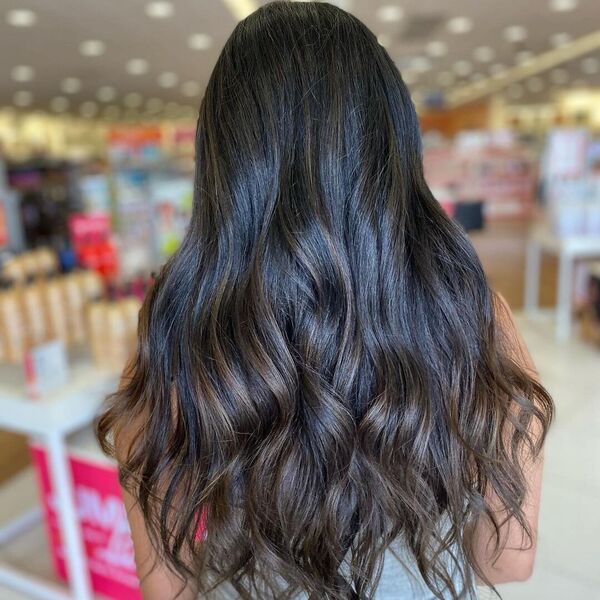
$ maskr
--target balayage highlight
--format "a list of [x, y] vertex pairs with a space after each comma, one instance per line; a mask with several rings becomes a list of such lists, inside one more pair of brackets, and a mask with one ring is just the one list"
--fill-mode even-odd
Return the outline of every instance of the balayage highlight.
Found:
[[[144, 302], [139, 321], [139, 342], [130, 372], [97, 427], [105, 451], [114, 452], [110, 440], [125, 430], [131, 442], [121, 462], [121, 480], [139, 502], [152, 542], [169, 568], [206, 591], [230, 580], [243, 598], [290, 598], [301, 591], [313, 599], [371, 599], [378, 583], [385, 552], [395, 540], [403, 540], [435, 597], [460, 598], [474, 586], [471, 570], [482, 574], [473, 551], [474, 526], [483, 518], [496, 524], [496, 553], [502, 549], [501, 519], [486, 499], [492, 491], [509, 517], [529, 532], [522, 506], [528, 483], [523, 468], [526, 456], [539, 454], [552, 414], [552, 401], [544, 389], [516, 361], [498, 324], [498, 307], [472, 246], [457, 225], [447, 218], [424, 182], [418, 121], [408, 91], [390, 57], [367, 28], [354, 17], [328, 4], [276, 2], [263, 7], [238, 25], [220, 55], [201, 104], [198, 124], [194, 208], [189, 230], [179, 250], [165, 265]], [[204, 538], [195, 539], [201, 517], [207, 526]], [[457, 586], [450, 571], [458, 569], [462, 584]], [[444, 551], [454, 557], [454, 565], [441, 559]], [[534, 421], [542, 433], [532, 436]]]

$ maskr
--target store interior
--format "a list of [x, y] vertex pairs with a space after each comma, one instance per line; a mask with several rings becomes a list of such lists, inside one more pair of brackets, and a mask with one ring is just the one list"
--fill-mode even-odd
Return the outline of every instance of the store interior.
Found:
[[[0, 599], [63, 598], [68, 586], [76, 600], [140, 598], [114, 462], [102, 455], [92, 435], [92, 422], [136, 342], [137, 312], [154, 273], [177, 248], [185, 232], [192, 208], [195, 126], [199, 102], [221, 48], [237, 22], [264, 3], [259, 0], [101, 0], [0, 0]], [[506, 600], [600, 600], [597, 542], [600, 538], [600, 388], [597, 375], [600, 362], [600, 11], [598, 0], [539, 0], [493, 3], [476, 0], [348, 0], [334, 2], [364, 20], [393, 58], [411, 92], [420, 119], [426, 180], [445, 211], [465, 228], [480, 257], [492, 288], [506, 297], [543, 380], [556, 400], [557, 418], [546, 443], [545, 470], [536, 569], [528, 581], [498, 587]]]

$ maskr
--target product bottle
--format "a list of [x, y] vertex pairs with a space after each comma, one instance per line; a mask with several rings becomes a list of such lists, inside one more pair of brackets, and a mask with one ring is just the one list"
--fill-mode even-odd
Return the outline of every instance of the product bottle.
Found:
[[20, 363], [23, 359], [26, 347], [26, 332], [19, 291], [16, 285], [12, 282], [5, 282], [3, 285], [3, 290], [0, 296], [0, 329], [4, 341], [3, 346], [6, 360], [11, 363]]
[[27, 339], [29, 347], [34, 347], [39, 345], [46, 341], [48, 335], [44, 304], [44, 298], [40, 282], [33, 280], [31, 274], [29, 280], [22, 289], [21, 293], [21, 297], [27, 333]]
[[81, 290], [84, 302], [100, 299], [104, 294], [104, 287], [103, 280], [97, 272], [90, 270], [83, 270], [75, 274], [78, 280]]
[[68, 331], [70, 344], [76, 345], [84, 342], [85, 338], [84, 313], [84, 301], [78, 278], [76, 273], [71, 273], [62, 277], [65, 301], [67, 312]]
[[121, 300], [121, 305], [125, 320], [127, 332], [127, 351], [128, 355], [134, 350], [137, 342], [137, 333], [139, 312], [142, 304], [138, 298], [130, 296]]
[[44, 295], [48, 325], [48, 334], [50, 339], [57, 339], [62, 340], [66, 347], [69, 342], [69, 326], [67, 316], [66, 300], [64, 290], [63, 277], [57, 276], [50, 276], [46, 281], [44, 287]]
[[121, 371], [125, 366], [128, 355], [128, 336], [126, 316], [122, 309], [121, 302], [109, 302], [107, 310], [107, 346], [105, 349], [109, 358], [109, 367], [115, 371]]
[[107, 367], [109, 362], [108, 360], [107, 327], [107, 303], [103, 301], [93, 301], [86, 306], [86, 324], [92, 359], [95, 364], [100, 367]]

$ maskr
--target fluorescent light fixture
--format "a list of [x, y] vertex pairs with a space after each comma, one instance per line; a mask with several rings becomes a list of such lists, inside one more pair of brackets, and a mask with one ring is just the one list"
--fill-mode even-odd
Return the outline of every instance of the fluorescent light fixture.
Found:
[[516, 43], [526, 40], [528, 34], [527, 30], [524, 26], [520, 25], [513, 25], [506, 28], [503, 33], [505, 39], [509, 42]]
[[104, 54], [106, 48], [104, 42], [97, 40], [86, 40], [80, 44], [79, 50], [81, 55], [87, 57], [96, 57], [100, 56]]
[[473, 22], [469, 17], [463, 16], [458, 16], [450, 19], [447, 23], [447, 27], [450, 32], [456, 34], [463, 34], [467, 33], [471, 31], [473, 27]]
[[549, 6], [552, 11], [559, 12], [568, 12], [574, 10], [578, 5], [578, 0], [550, 0]]
[[126, 65], [126, 69], [129, 74], [138, 76], [147, 73], [149, 69], [149, 64], [147, 60], [142, 58], [134, 58], [127, 61]]
[[245, 18], [250, 14], [257, 10], [259, 6], [255, 0], [222, 0], [225, 5], [233, 16], [238, 20], [241, 20]]
[[196, 33], [189, 36], [187, 41], [188, 47], [194, 50], [204, 50], [210, 47], [213, 43], [213, 39], [210, 35], [203, 33]]
[[395, 5], [385, 5], [378, 8], [376, 12], [377, 19], [383, 22], [396, 22], [401, 21], [404, 16], [404, 11], [402, 7]]
[[35, 12], [31, 10], [27, 9], [16, 9], [6, 12], [6, 22], [10, 25], [14, 27], [21, 27], [19, 28], [29, 27], [33, 26], [37, 21], [37, 16]]
[[172, 88], [176, 86], [179, 80], [178, 75], [173, 72], [163, 72], [158, 76], [157, 80], [159, 85], [164, 88]]
[[33, 67], [26, 65], [16, 65], [11, 71], [11, 77], [14, 81], [18, 82], [23, 83], [31, 81], [34, 77], [35, 73]]
[[164, 0], [156, 0], [147, 4], [145, 9], [146, 15], [152, 18], [158, 19], [162, 19], [171, 17], [174, 13], [174, 7], [172, 3], [168, 1]]
[[437, 40], [433, 40], [426, 45], [426, 51], [430, 56], [435, 57], [440, 57], [446, 55], [448, 51], [448, 48], [446, 43], [442, 41]]

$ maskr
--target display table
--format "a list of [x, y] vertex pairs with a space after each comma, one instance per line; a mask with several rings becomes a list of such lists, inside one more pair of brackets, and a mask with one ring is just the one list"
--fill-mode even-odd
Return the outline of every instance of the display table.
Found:
[[600, 237], [581, 235], [566, 237], [558, 237], [546, 225], [539, 225], [532, 228], [527, 247], [525, 277], [525, 310], [531, 314], [539, 309], [539, 285], [542, 254], [544, 252], [556, 255], [559, 261], [557, 288], [556, 321], [556, 337], [560, 340], [568, 339], [571, 333], [572, 319], [573, 272], [575, 261], [581, 259], [594, 259], [600, 257]]
[[[72, 484], [65, 445], [65, 439], [67, 435], [91, 423], [95, 417], [105, 396], [117, 387], [118, 379], [114, 374], [83, 363], [72, 366], [69, 375], [69, 382], [56, 391], [35, 400], [27, 398], [17, 369], [3, 369], [0, 379], [0, 428], [24, 434], [36, 438], [47, 447], [50, 474], [56, 494], [56, 506], [66, 554], [65, 558], [70, 582], [70, 593], [48, 582], [0, 563], [0, 583], [37, 598], [48, 600], [62, 599], [91, 600], [92, 596], [80, 529], [76, 513]], [[41, 515], [37, 510], [34, 515], [29, 513], [10, 523], [0, 530], [0, 543], [7, 542], [31, 524], [32, 519]]]

